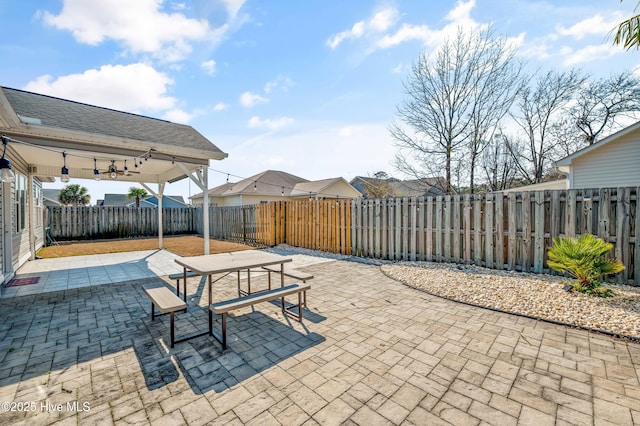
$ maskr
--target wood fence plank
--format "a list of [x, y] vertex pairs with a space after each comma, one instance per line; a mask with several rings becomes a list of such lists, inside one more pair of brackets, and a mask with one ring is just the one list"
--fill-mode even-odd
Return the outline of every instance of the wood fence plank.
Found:
[[483, 265], [482, 250], [482, 231], [481, 233], [482, 225], [482, 216], [481, 197], [478, 195], [473, 195], [473, 211], [474, 221], [473, 230], [474, 228], [473, 237], [473, 257], [475, 265]]
[[409, 251], [410, 260], [414, 262], [417, 258], [417, 252], [416, 254], [417, 245], [417, 209], [418, 207], [416, 198], [411, 198], [409, 202], [410, 210], [409, 220], [410, 224], [409, 245], [410, 246]]
[[536, 191], [534, 197], [535, 202], [534, 215], [534, 265], [533, 270], [537, 273], [542, 273], [544, 266], [545, 242], [544, 236], [545, 234], [545, 196], [544, 191]]
[[522, 210], [522, 257], [521, 262], [522, 270], [525, 272], [530, 271], [531, 259], [531, 194], [525, 191], [522, 195], [521, 212]]
[[452, 229], [451, 218], [452, 214], [451, 199], [451, 195], [444, 196], [443, 217], [444, 220], [442, 232], [443, 244], [443, 248], [444, 258], [445, 262], [452, 262], [451, 253], [451, 239]]
[[472, 210], [471, 205], [470, 194], [464, 194], [463, 199], [464, 208], [463, 213], [464, 251], [464, 263], [470, 263], [472, 259], [471, 254], [472, 249], [471, 246], [471, 235], [472, 230], [471, 221], [471, 212]]
[[[630, 199], [630, 192], [624, 188], [618, 188], [616, 200], [617, 204], [616, 209], [617, 218], [616, 219], [616, 231], [615, 256], [624, 266], [629, 265], [630, 261], [629, 225]], [[619, 284], [627, 284], [628, 276], [628, 269], [626, 266], [625, 269], [616, 275]]]
[[461, 251], [461, 227], [460, 223], [461, 219], [461, 199], [458, 195], [453, 198], [452, 214], [453, 214], [452, 222], [453, 220], [452, 233], [452, 260], [457, 263], [462, 262]]
[[443, 229], [442, 231], [443, 223], [443, 196], [436, 196], [435, 219], [435, 232], [434, 236], [435, 240], [435, 261], [439, 262], [443, 261]]
[[425, 259], [428, 261], [433, 261], [433, 221], [434, 213], [433, 214], [434, 203], [433, 205], [434, 198], [429, 196], [426, 200], [426, 204], [425, 209], [426, 209], [425, 226]]
[[499, 270], [504, 269], [505, 262], [504, 255], [505, 242], [504, 241], [504, 197], [503, 193], [496, 193], [494, 196], [495, 220], [495, 268]]
[[566, 196], [565, 207], [565, 236], [570, 237], [576, 237], [576, 210], [577, 190], [567, 190]]
[[417, 240], [418, 261], [425, 261], [425, 230], [426, 232], [425, 223], [425, 208], [424, 197], [420, 196], [417, 200], [417, 235], [418, 241]]
[[484, 206], [484, 232], [485, 236], [484, 259], [485, 266], [489, 268], [494, 268], [494, 211], [493, 194], [486, 194]]

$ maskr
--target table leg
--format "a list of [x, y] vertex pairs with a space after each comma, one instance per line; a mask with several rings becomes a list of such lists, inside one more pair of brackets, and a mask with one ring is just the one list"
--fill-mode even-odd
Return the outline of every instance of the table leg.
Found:
[[212, 324], [213, 320], [213, 314], [210, 308], [210, 306], [212, 303], [212, 276], [208, 274], [208, 304], [207, 308], [209, 316], [209, 334], [211, 335], [213, 332], [213, 328]]
[[284, 277], [285, 279], [284, 270], [284, 263], [281, 263], [281, 272], [280, 270], [281, 276], [281, 287], [284, 287]]
[[[187, 293], [186, 289], [187, 281], [187, 268], [185, 267], [183, 267], [183, 297], [186, 304], [187, 300]], [[177, 286], [177, 290], [179, 293], [179, 283]]]

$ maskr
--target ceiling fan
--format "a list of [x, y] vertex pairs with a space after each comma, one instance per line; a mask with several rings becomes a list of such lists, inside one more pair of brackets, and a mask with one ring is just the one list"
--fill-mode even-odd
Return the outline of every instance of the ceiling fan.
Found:
[[[134, 174], [138, 174], [141, 173], [137, 170], [129, 170], [127, 166], [127, 160], [124, 160], [124, 167], [122, 170], [118, 170], [117, 166], [115, 164], [115, 160], [111, 160], [111, 164], [106, 171], [99, 171], [97, 167], [97, 161], [94, 157], [94, 167], [93, 171], [95, 180], [101, 180], [101, 175], [105, 175], [109, 176], [114, 181], [118, 176]], [[137, 163], [135, 168], [137, 169]]]

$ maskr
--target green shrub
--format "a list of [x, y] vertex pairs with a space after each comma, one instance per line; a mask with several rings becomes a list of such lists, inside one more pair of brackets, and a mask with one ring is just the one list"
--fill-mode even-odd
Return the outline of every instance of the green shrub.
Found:
[[610, 289], [600, 288], [601, 282], [597, 279], [603, 275], [613, 274], [624, 270], [624, 266], [620, 261], [606, 257], [607, 253], [613, 249], [613, 245], [590, 234], [583, 234], [580, 238], [558, 237], [554, 238], [553, 245], [548, 252], [548, 263], [549, 267], [561, 273], [568, 274], [578, 281], [572, 286], [575, 291], [601, 297], [608, 297], [614, 294]]

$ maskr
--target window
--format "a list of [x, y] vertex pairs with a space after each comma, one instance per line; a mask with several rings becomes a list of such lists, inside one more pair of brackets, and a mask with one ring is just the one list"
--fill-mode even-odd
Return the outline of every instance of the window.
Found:
[[21, 232], [26, 226], [26, 194], [27, 180], [25, 176], [19, 173], [16, 173], [15, 182], [15, 195], [14, 199], [15, 205], [15, 218], [16, 232]]

